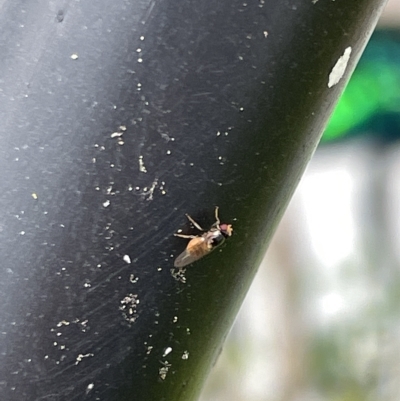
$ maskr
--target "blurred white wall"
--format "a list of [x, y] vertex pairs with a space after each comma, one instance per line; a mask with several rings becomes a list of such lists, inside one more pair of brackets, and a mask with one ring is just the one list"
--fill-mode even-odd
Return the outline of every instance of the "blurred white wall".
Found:
[[200, 401], [313, 401], [326, 400], [363, 401], [367, 400], [400, 401], [400, 315], [400, 146], [384, 148], [366, 140], [352, 140], [341, 144], [320, 147], [307, 170], [276, 233], [218, 362], [210, 376]]

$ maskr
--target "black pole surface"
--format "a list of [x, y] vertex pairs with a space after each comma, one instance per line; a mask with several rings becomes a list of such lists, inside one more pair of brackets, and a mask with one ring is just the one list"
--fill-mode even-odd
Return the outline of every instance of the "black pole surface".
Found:
[[[322, 130], [373, 29], [385, 1], [379, 0], [294, 1], [276, 0], [240, 1], [233, 0], [69, 1], [34, 1], [8, 0], [0, 8], [0, 246], [1, 250], [0, 371], [0, 400], [99, 400], [112, 401], [195, 400], [240, 306], [268, 242], [319, 139]], [[234, 234], [221, 249], [188, 267], [183, 277], [175, 276], [172, 262], [188, 242], [172, 235], [178, 229], [193, 233], [183, 214], [189, 213], [204, 226], [212, 225], [215, 204], [219, 206], [221, 220], [234, 225]], [[336, 85], [329, 76], [341, 56], [350, 57], [342, 78]]]

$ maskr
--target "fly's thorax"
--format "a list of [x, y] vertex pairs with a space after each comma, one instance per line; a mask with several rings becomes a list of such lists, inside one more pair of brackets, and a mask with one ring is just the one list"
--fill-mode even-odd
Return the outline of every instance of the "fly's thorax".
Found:
[[206, 241], [209, 245], [209, 246], [213, 248], [223, 243], [225, 239], [225, 237], [217, 227], [212, 227], [208, 232], [204, 234]]

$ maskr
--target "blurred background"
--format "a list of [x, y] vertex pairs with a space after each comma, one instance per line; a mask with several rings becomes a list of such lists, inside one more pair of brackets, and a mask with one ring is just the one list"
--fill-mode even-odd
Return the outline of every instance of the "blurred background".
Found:
[[277, 231], [219, 359], [211, 373], [200, 401], [400, 401], [400, 0], [391, 0], [357, 67], [324, 134], [322, 141], [303, 178]]

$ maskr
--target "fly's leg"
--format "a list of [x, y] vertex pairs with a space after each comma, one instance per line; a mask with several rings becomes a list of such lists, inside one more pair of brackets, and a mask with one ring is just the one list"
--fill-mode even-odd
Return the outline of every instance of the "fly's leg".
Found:
[[219, 207], [217, 205], [215, 208], [215, 216], [216, 222], [215, 224], [218, 228], [220, 224], [220, 220], [218, 216], [218, 211]]
[[190, 215], [186, 214], [186, 216], [193, 225], [200, 231], [204, 231], [206, 230], [202, 229], [202, 227], [195, 221], [193, 219]]
[[186, 235], [182, 234], [174, 233], [174, 237], [175, 236], [188, 239], [193, 239], [198, 237], [199, 236], [191, 235]]

